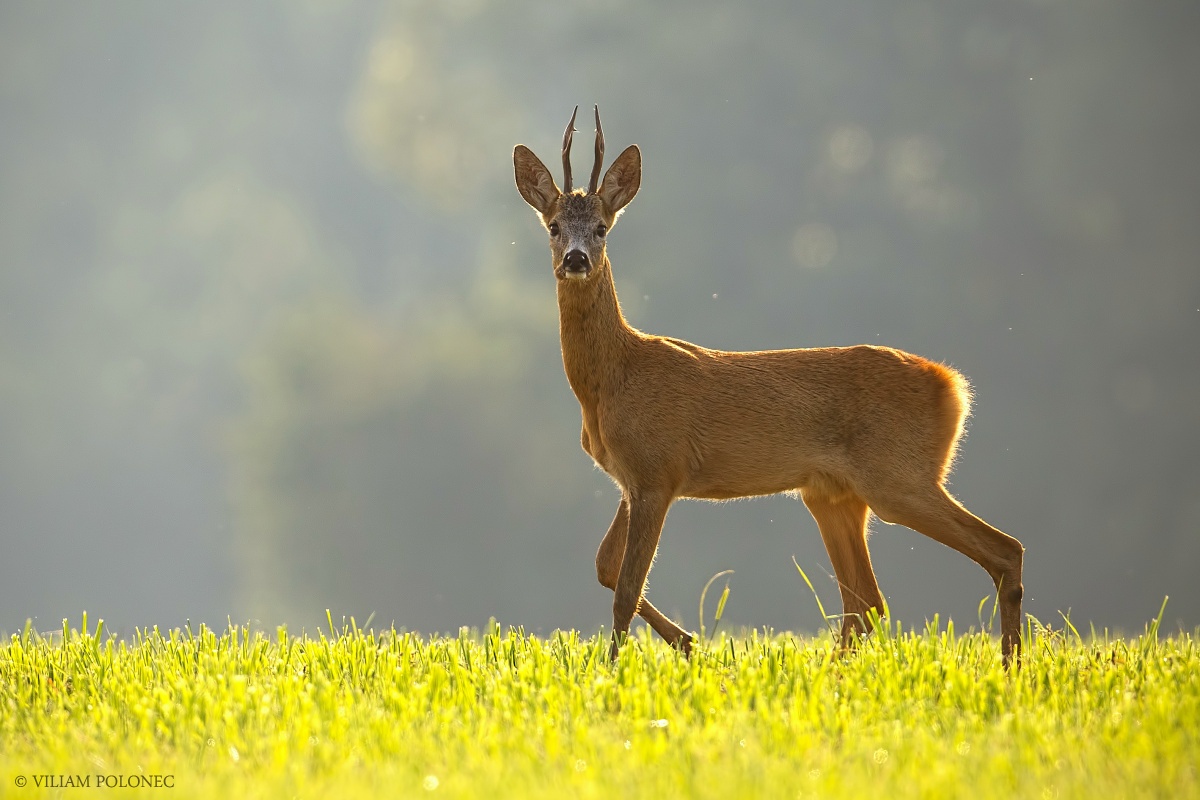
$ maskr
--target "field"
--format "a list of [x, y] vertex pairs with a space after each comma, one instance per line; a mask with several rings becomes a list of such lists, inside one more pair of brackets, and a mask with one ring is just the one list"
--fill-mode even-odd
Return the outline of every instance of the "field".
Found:
[[85, 619], [81, 628], [49, 636], [26, 631], [0, 643], [0, 797], [531, 797], [535, 798], [818, 797], [1200, 797], [1200, 651], [1194, 634], [1160, 634], [1154, 621], [1141, 636], [1123, 638], [1026, 626], [1026, 660], [1018, 674], [1005, 674], [995, 638], [979, 632], [957, 634], [951, 625], [910, 632], [887, 626], [845, 655], [828, 634], [809, 638], [753, 632], [701, 642], [690, 662], [644, 634], [633, 637], [615, 664], [606, 660], [607, 638], [558, 632], [545, 639], [497, 626], [448, 638], [363, 630], [351, 623], [312, 635], [248, 632], [245, 628], [150, 631], [119, 641]]

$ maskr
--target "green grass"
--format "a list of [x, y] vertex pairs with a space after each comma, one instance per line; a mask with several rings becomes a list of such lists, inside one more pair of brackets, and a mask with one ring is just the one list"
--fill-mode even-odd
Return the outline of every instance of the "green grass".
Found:
[[[125, 642], [86, 627], [46, 637], [28, 631], [0, 644], [0, 798], [135, 796], [240, 798], [319, 797], [715, 797], [1032, 797], [1200, 797], [1200, 655], [1194, 635], [1159, 636], [1155, 622], [1139, 637], [1079, 636], [1028, 625], [1024, 668], [1010, 676], [1001, 667], [997, 642], [986, 634], [884, 629], [844, 656], [829, 636], [723, 635], [700, 645], [690, 662], [646, 635], [634, 636], [614, 665], [606, 660], [607, 639], [560, 632], [543, 639], [498, 627], [445, 638], [354, 627], [314, 636], [266, 635], [244, 629], [142, 632]], [[132, 775], [171, 775], [174, 789], [96, 790], [97, 781]], [[42, 775], [88, 778], [87, 789], [44, 789], [34, 785]]]

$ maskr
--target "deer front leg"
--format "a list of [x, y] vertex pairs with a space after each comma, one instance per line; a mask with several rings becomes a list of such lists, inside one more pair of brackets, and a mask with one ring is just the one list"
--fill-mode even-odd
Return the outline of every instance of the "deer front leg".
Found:
[[[623, 497], [615, 516], [598, 550], [596, 560], [597, 576], [600, 584], [611, 590], [616, 590], [625, 552], [629, 526], [629, 504]], [[638, 607], [638, 613], [663, 639], [690, 657], [693, 636], [659, 611], [643, 596]]]
[[642, 492], [628, 499], [628, 531], [619, 574], [616, 581], [613, 611], [613, 635], [610, 653], [615, 660], [621, 642], [626, 638], [633, 617], [641, 608], [644, 614], [651, 607], [643, 598], [644, 587], [658, 544], [667, 511], [673, 498], [668, 493]]

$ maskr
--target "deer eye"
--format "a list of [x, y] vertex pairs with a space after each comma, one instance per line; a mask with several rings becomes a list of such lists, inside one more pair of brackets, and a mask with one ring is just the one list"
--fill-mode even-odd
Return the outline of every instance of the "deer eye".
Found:
[[606, 225], [599, 225], [595, 231], [595, 235], [602, 238], [606, 235], [607, 229]]
[[552, 222], [548, 225], [548, 229], [551, 236], [557, 237], [560, 231], [560, 227], [557, 222]]

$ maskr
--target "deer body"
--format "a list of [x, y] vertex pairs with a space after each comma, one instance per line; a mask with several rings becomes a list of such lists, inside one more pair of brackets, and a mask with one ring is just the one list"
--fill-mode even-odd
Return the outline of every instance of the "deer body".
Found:
[[603, 237], [640, 186], [640, 153], [634, 145], [622, 153], [597, 185], [604, 144], [597, 115], [597, 161], [588, 191], [570, 191], [569, 151], [574, 115], [564, 140], [565, 194], [558, 189], [545, 166], [523, 145], [513, 152], [518, 188], [550, 231], [560, 317], [560, 335], [565, 372], [582, 409], [582, 447], [621, 488], [621, 503], [596, 556], [599, 581], [615, 592], [613, 654], [637, 612], [661, 635], [687, 653], [693, 637], [658, 611], [642, 594], [669, 505], [679, 497], [719, 500], [797, 490], [816, 519], [834, 567], [843, 599], [843, 641], [866, 629], [868, 610], [884, 611], [866, 544], [868, 508], [886, 521], [904, 524], [964, 553], [984, 567], [999, 588], [1003, 650], [1006, 664], [1019, 652], [1022, 545], [966, 511], [942, 488], [970, 405], [967, 381], [953, 369], [901, 351], [872, 346], [744, 352], [713, 351], [681, 340], [644, 334], [626, 323], [619, 305]]

